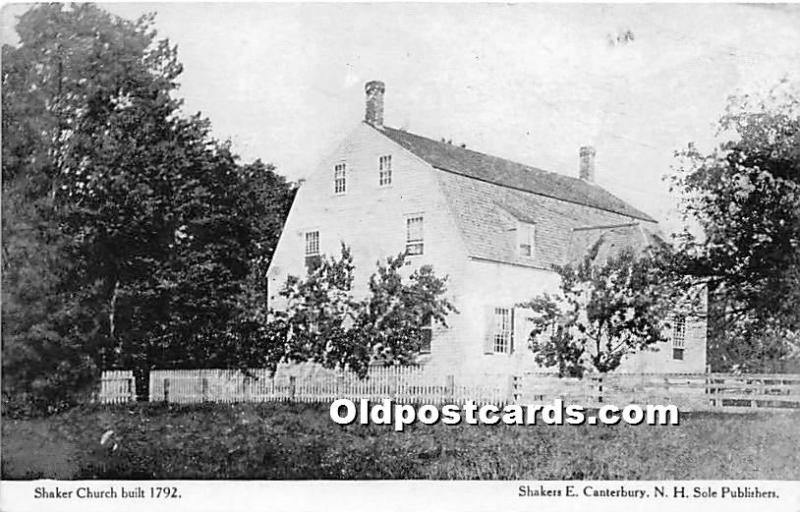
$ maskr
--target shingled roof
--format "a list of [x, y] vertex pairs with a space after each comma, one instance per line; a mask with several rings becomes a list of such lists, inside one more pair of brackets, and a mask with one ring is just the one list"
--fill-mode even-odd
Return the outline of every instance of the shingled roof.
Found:
[[443, 142], [439, 142], [419, 135], [383, 126], [379, 131], [392, 140], [436, 168], [486, 182], [560, 200], [608, 211], [651, 222], [656, 222], [653, 218], [623, 201], [601, 187], [583, 180], [544, 170]]
[[[613, 237], [617, 245], [639, 245], [658, 229], [653, 219], [600, 187], [582, 180], [546, 171], [384, 126], [378, 131], [434, 167], [439, 185], [447, 200], [471, 257], [486, 260], [547, 269], [575, 261], [580, 252], [588, 248], [587, 244], [607, 231], [606, 238]], [[535, 250], [532, 257], [522, 257], [517, 249], [516, 230], [520, 221], [536, 224]], [[626, 244], [620, 239], [632, 237]]]
[[611, 257], [623, 249], [629, 249], [640, 255], [648, 248], [659, 245], [661, 238], [658, 232], [644, 228], [641, 223], [634, 222], [628, 224], [586, 227], [573, 229], [571, 234], [567, 258], [570, 263], [581, 263], [592, 247], [596, 247], [597, 251], [594, 257], [594, 263], [603, 264]]

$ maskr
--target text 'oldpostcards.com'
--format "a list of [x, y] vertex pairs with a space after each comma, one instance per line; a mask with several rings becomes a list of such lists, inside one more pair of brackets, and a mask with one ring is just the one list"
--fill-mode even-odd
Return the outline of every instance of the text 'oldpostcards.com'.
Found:
[[628, 405], [621, 408], [610, 403], [591, 410], [579, 405], [566, 404], [559, 398], [548, 404], [525, 405], [513, 404], [502, 406], [489, 404], [479, 405], [470, 400], [462, 404], [426, 405], [397, 404], [386, 398], [375, 404], [364, 398], [357, 402], [343, 398], [334, 401], [330, 407], [330, 417], [336, 424], [347, 425], [357, 422], [361, 424], [392, 425], [396, 431], [402, 431], [407, 426], [416, 422], [426, 425], [433, 425], [440, 422], [446, 425], [458, 425], [464, 423], [471, 425], [532, 425], [536, 424], [555, 425], [615, 425], [621, 423], [633, 425], [679, 425], [679, 411], [675, 405]]

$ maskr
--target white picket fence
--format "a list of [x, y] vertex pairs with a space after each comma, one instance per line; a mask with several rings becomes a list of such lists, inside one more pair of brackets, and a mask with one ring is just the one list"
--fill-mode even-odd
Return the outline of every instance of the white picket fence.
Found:
[[[338, 398], [378, 400], [387, 398], [400, 403], [460, 404], [469, 401], [498, 404], [547, 404], [558, 398], [568, 403], [594, 407], [611, 404], [621, 407], [630, 404], [673, 404], [683, 411], [715, 410], [728, 412], [800, 410], [800, 374], [622, 374], [590, 375], [582, 379], [560, 378], [552, 373], [527, 373], [519, 375], [482, 374], [478, 375], [444, 375], [418, 367], [372, 367], [364, 380], [352, 373], [328, 370], [315, 365], [280, 365], [274, 375], [264, 369], [251, 370], [246, 373], [236, 370], [153, 370], [149, 378], [149, 401], [157, 402], [191, 403], [212, 402], [253, 402], [286, 401], [328, 403]], [[104, 372], [100, 392], [100, 402], [119, 403], [133, 400], [135, 387], [132, 372]]]
[[338, 398], [378, 400], [385, 398], [402, 403], [462, 403], [470, 399], [480, 403], [504, 403], [510, 400], [508, 377], [482, 375], [480, 379], [461, 378], [458, 382], [454, 376], [444, 377], [417, 367], [371, 367], [366, 379], [360, 379], [352, 372], [326, 370], [312, 365], [286, 365], [278, 368], [273, 376], [265, 369], [251, 370], [246, 374], [237, 370], [158, 370], [150, 372], [149, 400], [182, 403], [213, 402], [259, 402], [274, 401], [329, 402]]
[[99, 392], [97, 397], [99, 402], [108, 404], [123, 403], [136, 401], [135, 380], [132, 370], [109, 370], [102, 373]]

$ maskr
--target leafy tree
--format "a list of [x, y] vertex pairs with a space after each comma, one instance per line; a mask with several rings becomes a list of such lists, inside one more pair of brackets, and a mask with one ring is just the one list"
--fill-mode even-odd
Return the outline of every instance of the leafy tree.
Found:
[[276, 311], [272, 320], [265, 330], [265, 345], [274, 366], [281, 361], [301, 362], [312, 361], [328, 368], [347, 368], [365, 377], [370, 363], [393, 364], [413, 364], [424, 342], [423, 328], [432, 322], [446, 325], [446, 315], [456, 310], [446, 298], [446, 278], [436, 277], [431, 266], [423, 266], [404, 276], [402, 271], [405, 261], [405, 254], [387, 258], [385, 265], [379, 262], [376, 271], [370, 278], [366, 297], [356, 298], [353, 293], [353, 263], [351, 251], [343, 244], [340, 258], [323, 257], [319, 265], [302, 278], [290, 276], [280, 295], [287, 300], [286, 311]]
[[[242, 167], [228, 145], [211, 138], [209, 122], [198, 115], [184, 118], [180, 113], [181, 100], [175, 96], [181, 67], [175, 47], [155, 37], [152, 14], [132, 22], [114, 16], [91, 4], [65, 5], [51, 4], [33, 6], [19, 20], [20, 45], [3, 47], [3, 206], [4, 296], [3, 319], [4, 354], [15, 354], [10, 382], [30, 387], [35, 375], [52, 382], [61, 369], [121, 366], [136, 369], [145, 385], [144, 373], [151, 367], [236, 366], [250, 352], [242, 346], [252, 341], [254, 313], [245, 310], [260, 293], [255, 276], [268, 262], [293, 195], [291, 186], [261, 161]], [[39, 258], [26, 258], [24, 254], [36, 252]]]
[[73, 323], [73, 312], [80, 305], [72, 295], [63, 292], [59, 286], [61, 278], [70, 268], [72, 262], [62, 257], [65, 240], [48, 220], [36, 212], [42, 203], [26, 201], [22, 189], [27, 183], [4, 184], [2, 204], [3, 215], [2, 332], [3, 339], [2, 372], [4, 414], [9, 412], [8, 406], [23, 414], [49, 410], [53, 411], [81, 399], [93, 382], [96, 366], [86, 349], [86, 343], [92, 339], [92, 330]]
[[[21, 42], [16, 48], [4, 44], [2, 57], [3, 251], [3, 305], [4, 399], [9, 389], [21, 393], [33, 392], [51, 403], [65, 398], [89, 381], [94, 365], [91, 357], [100, 342], [98, 318], [86, 308], [86, 298], [76, 291], [95, 289], [95, 283], [70, 284], [67, 276], [77, 268], [77, 263], [66, 255], [74, 242], [61, 228], [69, 206], [59, 199], [64, 183], [74, 180], [69, 162], [75, 132], [81, 116], [99, 105], [96, 99], [103, 96], [102, 91], [118, 89], [125, 84], [120, 68], [134, 66], [142, 60], [134, 58], [148, 42], [144, 33], [148, 20], [132, 23], [113, 17], [90, 5], [68, 8], [54, 4], [36, 6], [21, 16], [17, 28]], [[142, 80], [150, 73], [146, 71], [136, 74]]]
[[[666, 247], [656, 248], [639, 257], [631, 248], [625, 248], [602, 263], [597, 263], [596, 257], [601, 242], [597, 242], [580, 263], [556, 268], [561, 277], [560, 293], [539, 296], [518, 306], [534, 311], [533, 327], [529, 337], [529, 345], [538, 364], [545, 367], [557, 367], [561, 376], [581, 377], [587, 371], [609, 372], [617, 368], [626, 356], [641, 350], [652, 349], [655, 344], [666, 339], [665, 335], [670, 326], [670, 318], [676, 307], [675, 281], [670, 271], [669, 253]], [[686, 312], [691, 312], [695, 302], [685, 300]]]
[[705, 154], [692, 145], [677, 154], [681, 159], [671, 185], [680, 195], [686, 227], [677, 239], [684, 257], [681, 262], [682, 271], [707, 285], [709, 290], [710, 363], [715, 370], [780, 370], [781, 362], [799, 353], [800, 313], [800, 100], [798, 84], [783, 82], [766, 96], [732, 98], [725, 115], [720, 118], [718, 136], [722, 141], [712, 152]]
[[404, 279], [402, 269], [406, 261], [406, 254], [402, 253], [395, 257], [387, 259], [385, 265], [378, 263], [377, 271], [369, 278], [369, 294], [360, 304], [359, 313], [355, 320], [354, 327], [362, 333], [362, 338], [369, 340], [374, 361], [386, 364], [410, 365], [414, 363], [423, 343], [425, 328], [432, 328], [434, 324], [446, 326], [446, 318], [449, 313], [456, 312], [455, 307], [445, 298], [447, 278], [440, 278], [435, 275], [432, 265], [421, 266]]

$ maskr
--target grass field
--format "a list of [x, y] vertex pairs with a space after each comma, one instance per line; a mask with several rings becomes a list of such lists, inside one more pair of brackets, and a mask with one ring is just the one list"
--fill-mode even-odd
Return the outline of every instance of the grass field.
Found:
[[[2, 427], [2, 477], [9, 479], [49, 478], [68, 479], [149, 479], [673, 479], [800, 479], [800, 413], [744, 415], [703, 413], [682, 415], [680, 426], [475, 426], [413, 425], [400, 434], [388, 426], [336, 425], [329, 419], [327, 407], [295, 404], [268, 404], [172, 406], [149, 404], [80, 407], [49, 418], [4, 421]], [[99, 444], [101, 436], [108, 428], [116, 431], [118, 447], [114, 452]]]

